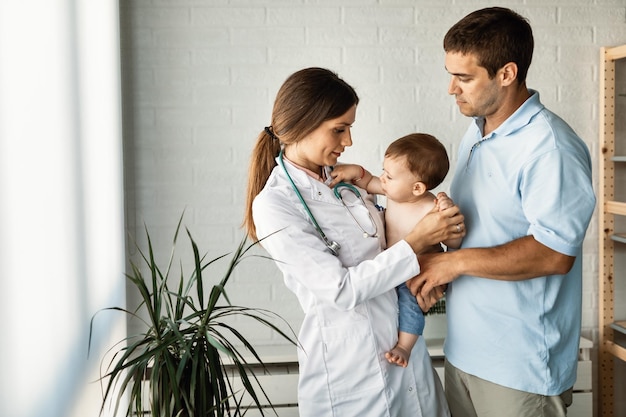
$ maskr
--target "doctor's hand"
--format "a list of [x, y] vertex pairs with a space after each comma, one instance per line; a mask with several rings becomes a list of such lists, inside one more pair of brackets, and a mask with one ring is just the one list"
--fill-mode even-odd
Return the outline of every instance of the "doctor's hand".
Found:
[[453, 238], [462, 238], [465, 234], [464, 218], [460, 211], [459, 207], [455, 205], [439, 212], [436, 204], [431, 211], [418, 222], [411, 232], [404, 239], [412, 248], [416, 254], [420, 254], [430, 246], [434, 245]]

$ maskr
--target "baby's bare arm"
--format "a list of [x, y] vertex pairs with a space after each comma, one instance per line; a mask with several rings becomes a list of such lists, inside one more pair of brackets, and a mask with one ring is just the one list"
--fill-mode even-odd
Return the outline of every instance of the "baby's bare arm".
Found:
[[372, 175], [369, 171], [365, 170], [362, 166], [353, 164], [342, 164], [340, 165], [336, 165], [331, 173], [333, 180], [328, 186], [333, 187], [340, 182], [350, 182], [366, 190], [371, 194], [383, 194], [382, 188], [380, 184], [380, 179]]
[[333, 179], [330, 185], [332, 187], [340, 182], [351, 182], [357, 180], [362, 180], [363, 173], [363, 169], [360, 165], [352, 164], [342, 164], [340, 165], [336, 165], [331, 172], [331, 176]]

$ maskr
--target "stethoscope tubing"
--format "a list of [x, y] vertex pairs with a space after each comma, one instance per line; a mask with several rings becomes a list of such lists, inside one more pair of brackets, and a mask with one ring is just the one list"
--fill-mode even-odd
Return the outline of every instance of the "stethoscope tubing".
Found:
[[[333, 191], [336, 197], [348, 212], [350, 216], [362, 232], [364, 237], [378, 237], [378, 227], [357, 188], [351, 184], [341, 182], [333, 187]], [[283, 149], [281, 149], [278, 159], [281, 166], [292, 187], [319, 235], [333, 255], [338, 256], [341, 247], [339, 243], [335, 241], [331, 241], [325, 234], [321, 228], [313, 215], [285, 166], [283, 158]], [[367, 210], [370, 220], [374, 226], [374, 233], [370, 233], [365, 230], [358, 221], [352, 212], [345, 203], [341, 191], [343, 189], [347, 189], [355, 194]]]
[[339, 256], [339, 250], [341, 247], [339, 243], [335, 241], [331, 241], [325, 234], [317, 222], [294, 182], [292, 178], [288, 172], [285, 166], [283, 158], [283, 149], [280, 150], [279, 157], [279, 162], [294, 190], [301, 203], [312, 222], [315, 228], [327, 247], [335, 256]]
[[[364, 237], [377, 237], [378, 229], [376, 223], [366, 205], [365, 202], [357, 188], [351, 184], [341, 182], [336, 184], [333, 190], [335, 195], [341, 202], [344, 207], [362, 232]], [[341, 192], [341, 188], [346, 188], [355, 194], [356, 196], [361, 202], [366, 209], [371, 222], [374, 227], [374, 232], [372, 233], [367, 232], [359, 222], [344, 201]]]

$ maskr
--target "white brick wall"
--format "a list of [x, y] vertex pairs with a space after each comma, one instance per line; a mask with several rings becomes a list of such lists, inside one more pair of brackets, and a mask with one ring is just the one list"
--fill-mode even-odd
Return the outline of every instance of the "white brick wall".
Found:
[[[492, 5], [488, 1], [434, 0], [265, 0], [129, 0], [121, 2], [124, 97], [127, 210], [129, 230], [140, 229], [145, 221], [163, 253], [167, 253], [174, 226], [185, 207], [187, 225], [203, 249], [213, 256], [234, 248], [243, 235], [240, 227], [249, 154], [258, 133], [268, 124], [273, 99], [282, 81], [295, 70], [311, 65], [331, 68], [356, 88], [361, 98], [354, 130], [354, 144], [342, 160], [358, 162], [378, 173], [386, 145], [398, 136], [414, 131], [432, 132], [446, 144], [455, 169], [456, 144], [468, 124], [446, 92], [448, 81], [441, 44], [444, 34], [453, 23], [472, 10]], [[529, 86], [540, 91], [544, 103], [570, 123], [588, 144], [597, 162], [599, 46], [626, 43], [626, 21], [624, 0], [510, 0], [499, 2], [530, 18], [537, 44], [528, 79]], [[265, 260], [252, 260], [229, 286], [235, 303], [271, 308], [298, 327], [301, 314], [295, 298], [285, 290], [275, 268]], [[585, 242], [584, 333], [595, 340], [597, 325], [597, 228], [595, 217]], [[257, 334], [260, 343], [273, 343], [271, 334]], [[440, 189], [447, 190], [448, 180]]]

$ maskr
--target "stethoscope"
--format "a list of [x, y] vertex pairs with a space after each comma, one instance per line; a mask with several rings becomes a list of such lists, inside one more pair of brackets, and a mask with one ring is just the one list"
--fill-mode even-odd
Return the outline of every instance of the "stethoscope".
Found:
[[[363, 234], [363, 238], [372, 237], [378, 237], [378, 227], [357, 188], [350, 184], [343, 182], [341, 182], [333, 187], [334, 194], [341, 202], [344, 207]], [[333, 255], [338, 256], [341, 247], [339, 243], [335, 241], [331, 241], [325, 234], [319, 225], [292, 179], [285, 166], [283, 158], [283, 150], [281, 149], [278, 160], [283, 170], [290, 182], [295, 192], [318, 233], [327, 247]], [[358, 221], [354, 215], [345, 203], [342, 194], [342, 190], [349, 190], [358, 198], [367, 210], [371, 222], [374, 228], [374, 232], [372, 233], [368, 232]]]

